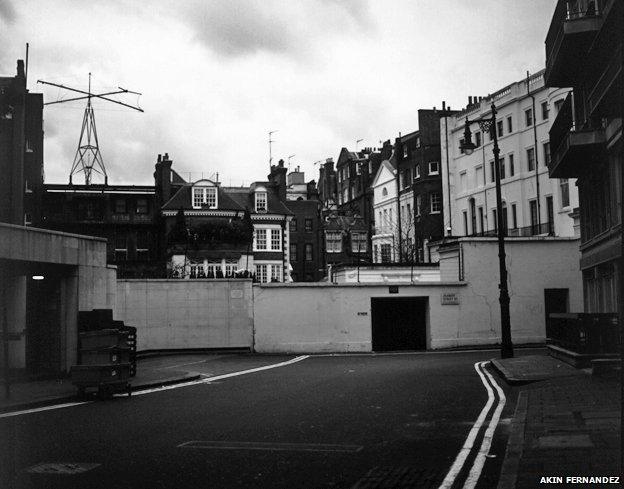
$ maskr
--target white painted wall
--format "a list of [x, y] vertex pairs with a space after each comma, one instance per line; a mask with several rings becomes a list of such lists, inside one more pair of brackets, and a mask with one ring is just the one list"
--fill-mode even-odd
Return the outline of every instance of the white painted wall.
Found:
[[[569, 311], [582, 311], [582, 279], [578, 264], [580, 259], [579, 240], [571, 238], [519, 238], [505, 240], [512, 333], [512, 341], [517, 344], [543, 342], [545, 337], [544, 288], [569, 288]], [[496, 238], [461, 238], [450, 248], [440, 248], [441, 280], [456, 280], [463, 275], [463, 279], [467, 284], [460, 309], [462, 324], [458, 325], [456, 334], [445, 337], [441, 335], [432, 347], [454, 346], [459, 339], [465, 344], [479, 344], [496, 343], [500, 337], [500, 326], [498, 244]], [[461, 266], [457, 256], [462, 256]]]
[[[441, 294], [450, 292], [461, 294], [465, 286], [457, 283], [435, 283], [416, 285], [399, 285], [398, 294], [390, 294], [388, 284], [366, 284], [348, 285], [295, 283], [291, 284], [276, 284], [254, 285], [254, 310], [255, 350], [262, 353], [297, 352], [368, 352], [372, 350], [371, 297], [429, 297], [429, 307], [427, 323], [427, 344], [436, 344], [438, 335], [445, 335], [445, 330], [459, 323], [459, 306], [441, 306]], [[284, 307], [293, 304], [297, 307]]]
[[[395, 297], [389, 293], [389, 283], [361, 284], [269, 284], [265, 286], [254, 286], [255, 347], [258, 352], [330, 352], [372, 351], [371, 297]], [[500, 318], [498, 280], [498, 251], [496, 239], [487, 238], [461, 238], [454, 246], [440, 250], [440, 282], [424, 282], [414, 285], [399, 283], [399, 296], [427, 297], [429, 301], [427, 325], [427, 348], [434, 349], [476, 345], [500, 344]], [[570, 311], [582, 310], [582, 282], [578, 268], [579, 252], [577, 239], [526, 238], [507, 243], [512, 340], [515, 344], [542, 343], [545, 338], [544, 288], [569, 288]], [[446, 293], [456, 294], [459, 300], [458, 305], [442, 305], [442, 295]], [[463, 281], [458, 280], [463, 269]], [[296, 307], [283, 306], [296, 303]]]
[[117, 302], [115, 312], [115, 318], [137, 328], [137, 347], [138, 351], [164, 349], [225, 348], [229, 347], [252, 348], [253, 307], [251, 281], [247, 279], [181, 280], [117, 280]]

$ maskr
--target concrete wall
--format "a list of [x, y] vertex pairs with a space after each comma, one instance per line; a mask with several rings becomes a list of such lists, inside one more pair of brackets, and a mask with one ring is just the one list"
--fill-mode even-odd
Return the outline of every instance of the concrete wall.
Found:
[[[371, 297], [428, 297], [427, 330], [427, 349], [500, 344], [500, 326], [498, 252], [496, 240], [489, 238], [459, 239], [441, 252], [441, 283], [398, 284], [398, 294], [389, 294], [389, 284], [270, 284], [254, 286], [255, 349], [259, 352], [331, 352], [372, 351]], [[528, 238], [506, 241], [512, 333], [513, 344], [541, 343], [545, 341], [544, 288], [569, 288], [569, 307], [571, 311], [582, 310], [582, 285], [578, 262], [579, 258], [578, 239]]]
[[255, 351], [265, 353], [288, 352], [366, 352], [372, 350], [371, 307], [371, 297], [429, 297], [427, 326], [427, 344], [437, 344], [439, 335], [449, 328], [455, 328], [460, 320], [460, 308], [455, 305], [442, 305], [441, 296], [449, 293], [461, 295], [465, 285], [458, 283], [445, 283], [440, 282], [418, 285], [399, 285], [397, 294], [390, 294], [388, 284], [276, 284], [254, 285], [254, 311]]
[[[570, 238], [526, 238], [505, 240], [512, 335], [512, 341], [516, 344], [545, 342], [545, 331], [544, 288], [569, 288], [569, 311], [582, 311], [582, 284], [579, 266], [579, 240]], [[431, 348], [451, 347], [460, 344], [487, 344], [500, 342], [500, 326], [498, 245], [495, 238], [462, 238], [442, 251], [440, 265], [443, 281], [461, 278], [468, 284], [462, 293], [460, 309], [462, 321], [453, 327], [448, 324], [432, 343]]]
[[137, 347], [138, 351], [163, 349], [226, 348], [230, 347], [243, 348], [251, 348], [253, 340], [253, 305], [251, 279], [179, 280], [117, 280], [117, 301], [115, 311], [115, 318], [137, 328]]

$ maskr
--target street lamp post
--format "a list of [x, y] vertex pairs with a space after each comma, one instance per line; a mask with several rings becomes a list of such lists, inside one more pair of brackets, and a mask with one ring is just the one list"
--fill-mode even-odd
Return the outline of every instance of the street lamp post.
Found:
[[505, 257], [506, 257], [504, 239], [505, 230], [503, 229], [504, 223], [503, 215], [499, 160], [499, 156], [500, 150], [498, 144], [496, 122], [496, 116], [497, 112], [494, 102], [491, 107], [492, 114], [489, 118], [470, 120], [466, 117], [464, 136], [464, 140], [460, 147], [466, 154], [470, 155], [476, 147], [471, 140], [471, 132], [469, 127], [471, 123], [478, 123], [481, 130], [484, 134], [489, 130], [493, 140], [494, 168], [495, 177], [497, 212], [497, 229], [500, 278], [499, 289], [500, 290], [499, 299], [501, 314], [501, 358], [509, 358], [513, 357], [513, 348], [511, 336], [511, 330], [509, 306], [510, 302], [507, 283], [507, 271]]

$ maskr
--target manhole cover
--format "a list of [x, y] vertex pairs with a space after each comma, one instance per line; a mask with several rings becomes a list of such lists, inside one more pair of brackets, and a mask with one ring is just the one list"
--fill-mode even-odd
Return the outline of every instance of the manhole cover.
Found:
[[39, 474], [55, 474], [70, 475], [83, 473], [101, 465], [96, 463], [40, 463], [27, 469], [27, 472]]

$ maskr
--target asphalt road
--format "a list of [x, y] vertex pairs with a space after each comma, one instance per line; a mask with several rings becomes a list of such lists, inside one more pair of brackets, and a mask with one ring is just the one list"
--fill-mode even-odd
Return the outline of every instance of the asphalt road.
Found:
[[[470, 353], [437, 353], [347, 356], [316, 356], [282, 367], [191, 386], [0, 419], [0, 488], [308, 488], [439, 487], [489, 396], [473, 364], [495, 357], [496, 350]], [[494, 487], [505, 450], [507, 422], [515, 405], [515, 393], [498, 380], [509, 396], [477, 488]], [[73, 470], [76, 464], [96, 464], [81, 474], [32, 474], [32, 468], [45, 463], [62, 463], [61, 470]], [[468, 469], [475, 456], [470, 454], [466, 463]], [[293, 357], [274, 358], [274, 364]], [[459, 474], [458, 488], [467, 470]]]

